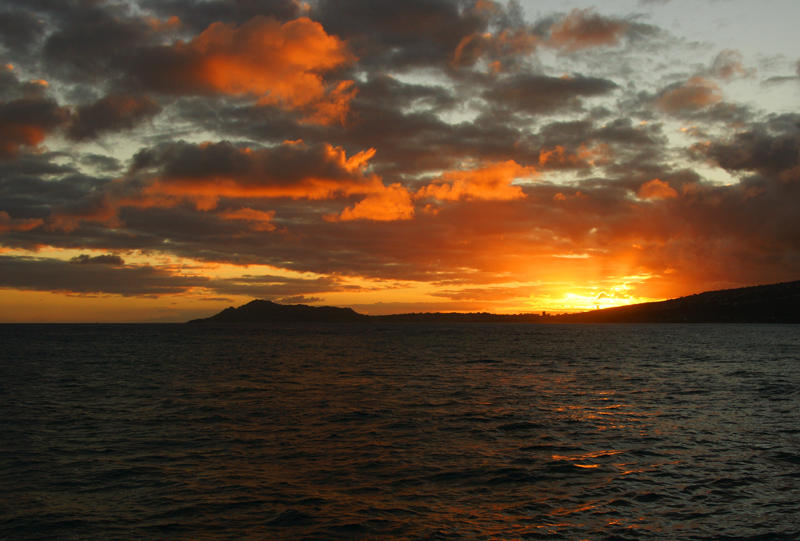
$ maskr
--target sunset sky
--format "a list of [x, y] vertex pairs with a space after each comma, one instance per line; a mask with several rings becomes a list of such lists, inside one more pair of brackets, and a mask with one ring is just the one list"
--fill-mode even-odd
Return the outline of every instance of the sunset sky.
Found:
[[182, 321], [260, 298], [286, 303], [347, 306], [371, 314], [423, 311], [560, 312], [663, 299], [707, 290], [800, 279], [800, 42], [797, 37], [800, 3], [795, 0], [626, 0], [582, 1], [168, 0], [2, 0], [0, 20], [0, 321]]

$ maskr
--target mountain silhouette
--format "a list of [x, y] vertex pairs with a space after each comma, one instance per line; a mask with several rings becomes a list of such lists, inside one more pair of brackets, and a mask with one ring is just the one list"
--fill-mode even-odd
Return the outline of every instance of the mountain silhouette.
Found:
[[800, 323], [800, 281], [782, 283], [706, 292], [664, 301], [622, 306], [587, 312], [554, 316], [553, 320], [558, 322], [615, 323], [641, 322], [656, 323]]
[[369, 320], [369, 316], [359, 314], [349, 308], [329, 307], [331, 306], [315, 307], [300, 304], [296, 305], [283, 305], [265, 300], [254, 300], [237, 308], [229, 307], [215, 315], [208, 318], [193, 320], [189, 323], [286, 323], [309, 322], [353, 322]]
[[549, 323], [800, 323], [800, 281], [782, 283], [706, 292], [665, 301], [637, 304], [577, 313], [549, 315], [531, 314], [451, 313], [414, 313], [373, 316], [360, 314], [348, 308], [326, 306], [284, 305], [265, 300], [254, 300], [237, 308], [230, 307], [209, 318], [193, 320], [189, 323], [287, 323], [310, 322], [341, 323], [364, 322], [438, 322], [447, 323], [470, 322]]

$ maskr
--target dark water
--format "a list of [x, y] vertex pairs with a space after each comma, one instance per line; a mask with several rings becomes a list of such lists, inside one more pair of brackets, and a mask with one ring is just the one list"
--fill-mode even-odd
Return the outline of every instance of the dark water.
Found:
[[0, 539], [359, 539], [390, 538], [413, 539], [557, 538], [570, 539], [800, 539], [800, 330], [798, 326], [742, 325], [649, 326], [399, 325], [294, 327], [275, 330], [181, 326], [0, 326]]

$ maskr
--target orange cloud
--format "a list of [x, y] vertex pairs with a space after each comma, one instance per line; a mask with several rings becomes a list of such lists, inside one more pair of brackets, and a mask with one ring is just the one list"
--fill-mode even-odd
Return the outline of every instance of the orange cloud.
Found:
[[51, 230], [58, 230], [69, 232], [74, 230], [83, 222], [99, 223], [111, 227], [118, 227], [122, 225], [117, 215], [117, 208], [107, 196], [104, 195], [90, 200], [78, 203], [70, 207], [57, 210], [52, 213], [48, 219], [47, 224], [47, 228]]
[[408, 190], [399, 183], [395, 183], [378, 192], [370, 194], [352, 207], [348, 207], [339, 216], [325, 216], [328, 221], [372, 220], [377, 221], [394, 221], [411, 219], [414, 214], [414, 207]]
[[681, 85], [667, 89], [657, 98], [656, 102], [657, 106], [666, 112], [674, 112], [682, 110], [696, 110], [721, 101], [722, 97], [720, 93], [719, 88], [716, 84], [702, 77], [696, 76], [690, 79], [685, 83]]
[[482, 167], [470, 170], [461, 170], [445, 172], [440, 178], [425, 186], [416, 192], [415, 197], [419, 199], [426, 198], [431, 198], [443, 201], [470, 200], [493, 200], [504, 201], [524, 198], [525, 194], [519, 186], [512, 185], [513, 181], [518, 178], [529, 177], [535, 174], [535, 169], [531, 167], [524, 167], [512, 160], [501, 162], [495, 162]]
[[182, 22], [179, 17], [173, 15], [164, 20], [159, 19], [155, 17], [148, 17], [144, 19], [145, 23], [153, 30], [159, 32], [170, 31], [179, 29], [182, 25]]
[[220, 197], [251, 198], [329, 199], [338, 196], [379, 193], [386, 189], [379, 176], [365, 174], [364, 170], [375, 153], [373, 148], [348, 157], [343, 148], [325, 144], [308, 147], [301, 142], [287, 142], [277, 147], [254, 150], [236, 147], [226, 142], [196, 145], [181, 143], [171, 144], [151, 157], [141, 158], [143, 171], [138, 172], [139, 176], [145, 176], [144, 185], [133, 194], [125, 194], [118, 198], [119, 205], [144, 207], [159, 206], [165, 207], [174, 206], [182, 200], [191, 200], [199, 210], [209, 210], [215, 208]]
[[637, 196], [641, 199], [663, 199], [676, 198], [678, 195], [677, 191], [668, 184], [668, 183], [656, 178], [642, 184], [637, 192]]
[[600, 145], [590, 148], [582, 144], [576, 152], [569, 151], [560, 145], [548, 149], [542, 149], [539, 154], [539, 165], [550, 168], [578, 168], [593, 165], [597, 162], [602, 162], [607, 157], [608, 151], [607, 147]]
[[38, 218], [18, 219], [12, 218], [6, 211], [0, 211], [0, 233], [12, 231], [28, 231], [40, 226], [43, 222], [43, 220]]
[[193, 40], [151, 50], [142, 63], [140, 77], [160, 91], [175, 93], [224, 94], [257, 97], [260, 104], [280, 106], [284, 109], [302, 111], [307, 121], [323, 124], [343, 121], [355, 92], [352, 80], [327, 85], [321, 74], [343, 66], [355, 60], [345, 43], [335, 36], [327, 34], [321, 25], [305, 17], [283, 23], [272, 18], [257, 16], [240, 26], [218, 22], [211, 25]]
[[594, 13], [591, 9], [573, 9], [567, 17], [560, 22], [553, 25], [550, 30], [549, 44], [570, 51], [575, 51], [595, 46], [608, 45], [616, 45], [628, 29], [628, 23], [603, 17]]
[[473, 66], [482, 56], [487, 56], [491, 59], [490, 66], [494, 71], [498, 71], [503, 67], [498, 58], [529, 54], [536, 48], [539, 38], [524, 28], [516, 29], [505, 29], [496, 35], [489, 33], [473, 33], [462, 38], [454, 50], [451, 63], [454, 67]]
[[249, 222], [251, 229], [258, 231], [272, 231], [276, 229], [275, 225], [271, 223], [275, 215], [275, 211], [261, 211], [246, 207], [238, 209], [219, 212], [218, 216], [228, 220], [237, 220]]
[[46, 135], [46, 131], [40, 126], [26, 124], [14, 122], [8, 122], [6, 123], [0, 123], [0, 156], [14, 157], [18, 153], [21, 147], [26, 146], [32, 147], [36, 146], [43, 141]]

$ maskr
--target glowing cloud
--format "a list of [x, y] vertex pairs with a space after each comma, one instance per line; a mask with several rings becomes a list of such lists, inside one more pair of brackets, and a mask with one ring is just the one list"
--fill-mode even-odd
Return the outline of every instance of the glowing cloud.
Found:
[[716, 84], [702, 77], [696, 76], [684, 83], [676, 86], [669, 87], [663, 91], [656, 101], [657, 106], [666, 112], [675, 112], [683, 110], [697, 110], [721, 101], [722, 97], [720, 93], [719, 88]]
[[419, 199], [430, 198], [442, 201], [473, 200], [489, 200], [504, 201], [524, 198], [525, 194], [519, 186], [512, 185], [514, 179], [533, 176], [536, 171], [531, 167], [524, 167], [512, 160], [493, 163], [476, 169], [451, 171], [445, 173], [438, 179], [418, 190], [414, 196]]
[[562, 48], [568, 51], [576, 51], [594, 46], [611, 45], [617, 44], [628, 28], [628, 23], [600, 16], [589, 9], [573, 9], [567, 17], [560, 22], [553, 25], [550, 30], [550, 37], [548, 43], [552, 46]]
[[145, 84], [161, 92], [180, 94], [223, 94], [256, 97], [261, 104], [276, 105], [285, 109], [301, 111], [309, 122], [324, 124], [343, 121], [355, 92], [352, 80], [328, 85], [323, 79], [322, 74], [343, 66], [355, 60], [345, 43], [335, 36], [328, 35], [320, 24], [305, 17], [283, 23], [272, 18], [257, 16], [240, 26], [218, 22], [211, 25], [190, 42], [179, 41], [168, 47], [151, 48], [139, 59], [138, 76]]
[[412, 219], [414, 213], [414, 209], [410, 194], [406, 188], [399, 183], [395, 183], [378, 192], [369, 195], [352, 207], [347, 208], [338, 216], [329, 216], [325, 218], [331, 221], [367, 220], [380, 221], [391, 221]]
[[277, 228], [272, 222], [275, 215], [275, 211], [261, 211], [251, 208], [246, 207], [234, 210], [229, 210], [218, 213], [218, 216], [227, 220], [236, 220], [248, 222], [251, 229], [258, 231], [272, 231]]
[[668, 184], [668, 183], [656, 178], [642, 184], [637, 192], [637, 196], [641, 199], [663, 199], [676, 198], [678, 195], [677, 191]]
[[379, 177], [365, 174], [364, 170], [375, 149], [359, 152], [349, 157], [342, 148], [326, 144], [310, 146], [294, 142], [288, 142], [276, 147], [255, 150], [237, 147], [228, 142], [208, 143], [197, 145], [181, 142], [142, 152], [137, 157], [131, 184], [138, 192], [121, 197], [120, 204], [134, 206], [173, 206], [181, 199], [191, 199], [200, 210], [214, 209], [220, 197], [237, 198], [255, 197], [260, 198], [325, 199], [341, 195], [379, 193], [384, 187]]
[[29, 231], [43, 224], [43, 219], [36, 219], [32, 218], [26, 219], [14, 219], [6, 211], [0, 211], [0, 233], [12, 231]]

